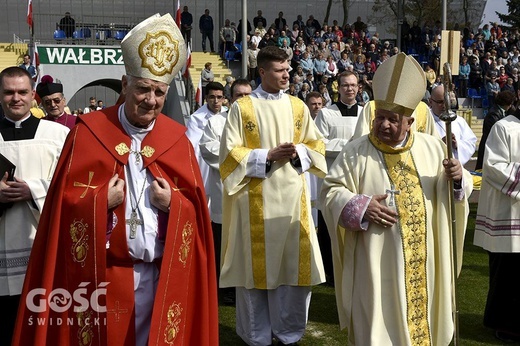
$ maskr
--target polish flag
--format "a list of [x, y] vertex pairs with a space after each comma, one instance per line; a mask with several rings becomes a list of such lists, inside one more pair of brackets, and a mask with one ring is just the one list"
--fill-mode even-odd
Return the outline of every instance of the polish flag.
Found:
[[32, 4], [32, 0], [28, 0], [27, 17], [27, 23], [32, 31], [33, 28], [33, 13]]
[[177, 4], [176, 19], [176, 23], [179, 28], [181, 27], [181, 13], [180, 4], [180, 0], [177, 0]]
[[187, 51], [187, 58], [185, 66], [183, 67], [181, 71], [184, 78], [188, 78], [190, 73], [189, 72], [189, 68], [191, 65], [191, 50], [189, 45], [188, 44]]
[[202, 97], [202, 80], [200, 76], [198, 86], [196, 92], [195, 99], [197, 104], [201, 107], [203, 102]]

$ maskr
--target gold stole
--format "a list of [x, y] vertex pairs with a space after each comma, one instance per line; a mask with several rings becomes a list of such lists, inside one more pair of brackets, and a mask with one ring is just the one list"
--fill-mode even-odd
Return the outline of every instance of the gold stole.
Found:
[[399, 214], [399, 224], [401, 235], [404, 260], [405, 280], [407, 307], [407, 320], [410, 337], [413, 345], [430, 345], [430, 329], [428, 321], [428, 300], [426, 263], [427, 257], [427, 245], [426, 208], [420, 180], [414, 160], [410, 150], [414, 139], [413, 133], [410, 131], [408, 140], [405, 146], [401, 148], [392, 148], [381, 142], [370, 133], [369, 137], [371, 142], [382, 154], [390, 182], [401, 192], [395, 197], [397, 210]]
[[[251, 178], [249, 184], [249, 209], [253, 274], [255, 288], [262, 289], [267, 289], [266, 261], [263, 194], [262, 187], [263, 178]], [[307, 187], [304, 174], [301, 175], [303, 191], [301, 196], [299, 250], [299, 267], [298, 284], [302, 286], [308, 286], [311, 282], [311, 252], [309, 214], [307, 207]], [[245, 137], [245, 145], [250, 149], [246, 153], [253, 149], [261, 148], [259, 128], [252, 102], [251, 97], [244, 97], [238, 101], [240, 106], [242, 121]], [[294, 132], [293, 143], [299, 143], [303, 124], [304, 106], [297, 98], [290, 97], [292, 108], [294, 127]], [[228, 159], [234, 158], [234, 162], [239, 157], [243, 158], [244, 150], [239, 150], [235, 154], [233, 149], [229, 157], [225, 160], [222, 172], [231, 173]], [[227, 175], [222, 174], [223, 181]]]

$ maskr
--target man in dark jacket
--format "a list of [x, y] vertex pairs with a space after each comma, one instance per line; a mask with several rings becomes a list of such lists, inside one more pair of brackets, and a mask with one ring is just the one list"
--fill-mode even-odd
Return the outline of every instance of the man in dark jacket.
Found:
[[215, 52], [214, 47], [214, 43], [213, 34], [214, 26], [212, 17], [208, 14], [210, 13], [209, 9], [205, 9], [204, 14], [200, 17], [199, 22], [199, 28], [202, 35], [202, 48], [204, 53], [207, 53], [206, 46], [206, 38], [209, 38], [211, 52]]

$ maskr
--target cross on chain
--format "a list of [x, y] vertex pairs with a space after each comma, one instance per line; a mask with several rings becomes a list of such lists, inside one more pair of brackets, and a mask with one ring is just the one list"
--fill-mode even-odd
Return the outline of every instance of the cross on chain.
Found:
[[396, 190], [394, 185], [392, 183], [390, 189], [386, 189], [386, 193], [389, 194], [390, 194], [390, 198], [388, 206], [395, 206], [395, 195], [399, 195], [400, 194], [400, 190]]
[[114, 313], [115, 315], [115, 322], [119, 322], [120, 318], [119, 316], [124, 313], [124, 314], [128, 313], [128, 309], [120, 309], [119, 306], [120, 301], [116, 301], [115, 304], [115, 309], [107, 310], [108, 313]]
[[136, 235], [137, 226], [139, 225], [143, 225], [143, 221], [138, 218], [137, 213], [134, 209], [131, 213], [131, 215], [130, 219], [126, 219], [126, 225], [127, 223], [130, 227], [130, 239], [135, 239]]
[[84, 198], [85, 197], [87, 193], [89, 188], [94, 189], [98, 187], [89, 185], [91, 184], [94, 173], [95, 172], [89, 171], [89, 174], [88, 183], [86, 184], [78, 182], [74, 182], [73, 186], [76, 187], [85, 187], [85, 191], [80, 195], [80, 198]]

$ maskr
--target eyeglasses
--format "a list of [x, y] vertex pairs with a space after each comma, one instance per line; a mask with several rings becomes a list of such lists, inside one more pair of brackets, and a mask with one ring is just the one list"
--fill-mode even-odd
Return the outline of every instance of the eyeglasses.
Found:
[[63, 98], [57, 98], [44, 100], [43, 103], [46, 106], [52, 106], [53, 104], [57, 104], [57, 105], [61, 103], [61, 101], [65, 98], [61, 97]]
[[430, 98], [430, 102], [431, 101], [437, 104], [443, 104], [444, 102], [444, 100], [435, 100], [432, 98]]

